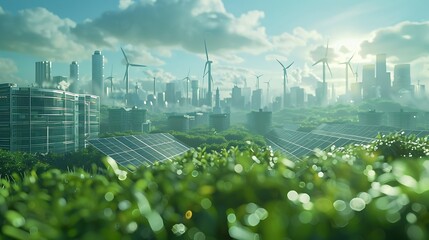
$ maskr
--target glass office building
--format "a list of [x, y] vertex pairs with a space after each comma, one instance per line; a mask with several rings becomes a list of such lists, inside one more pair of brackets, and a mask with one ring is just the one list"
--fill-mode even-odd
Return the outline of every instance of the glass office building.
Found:
[[[80, 142], [98, 133], [99, 125], [99, 97], [91, 95], [82, 95], [60, 90], [26, 87], [19, 87], [15, 84], [0, 84], [0, 148], [6, 149], [12, 151], [36, 152], [43, 153], [51, 152], [62, 153], [74, 151], [85, 144]], [[90, 134], [84, 131], [80, 131], [80, 125], [85, 125], [86, 121], [79, 120], [88, 118], [93, 119], [92, 125], [97, 125], [97, 127], [88, 128], [94, 131]], [[79, 109], [80, 99], [93, 99], [93, 104], [80, 100], [89, 107], [84, 110]], [[96, 116], [90, 117], [86, 117], [87, 114], [95, 114]], [[93, 106], [94, 110], [88, 109]]]

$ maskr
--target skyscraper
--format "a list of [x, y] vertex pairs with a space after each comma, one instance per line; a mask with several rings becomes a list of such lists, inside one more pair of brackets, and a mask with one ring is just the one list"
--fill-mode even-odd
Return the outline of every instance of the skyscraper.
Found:
[[363, 99], [365, 100], [378, 97], [377, 96], [376, 82], [375, 75], [375, 66], [372, 64], [367, 64], [369, 65], [364, 65], [362, 71], [362, 81]]
[[393, 87], [394, 91], [398, 92], [401, 91], [410, 91], [412, 90], [411, 85], [410, 66], [410, 64], [396, 64], [394, 68], [394, 78]]
[[80, 92], [79, 91], [79, 66], [77, 62], [75, 61], [73, 61], [70, 65], [70, 74], [69, 79], [71, 83], [70, 87], [70, 91], [76, 93]]
[[257, 89], [252, 92], [252, 99], [251, 106], [252, 104], [252, 109], [258, 110], [261, 109], [262, 105], [262, 89]]
[[50, 87], [51, 81], [51, 67], [52, 65], [50, 61], [41, 61], [35, 63], [35, 81], [38, 87]]
[[192, 105], [194, 106], [198, 106], [199, 104], [199, 99], [198, 95], [199, 89], [198, 84], [198, 80], [193, 80], [191, 81], [192, 95]]
[[390, 78], [390, 74], [388, 75], [386, 71], [386, 54], [377, 54], [376, 57], [376, 66], [375, 73], [376, 85], [379, 92], [381, 98], [387, 98], [390, 96], [391, 82]]
[[92, 56], [92, 94], [102, 97], [104, 92], [104, 73], [103, 75], [104, 67], [104, 57], [99, 50], [96, 50]]
[[165, 99], [166, 102], [168, 102], [168, 104], [175, 104], [177, 100], [176, 95], [175, 84], [174, 82], [170, 82], [166, 84]]

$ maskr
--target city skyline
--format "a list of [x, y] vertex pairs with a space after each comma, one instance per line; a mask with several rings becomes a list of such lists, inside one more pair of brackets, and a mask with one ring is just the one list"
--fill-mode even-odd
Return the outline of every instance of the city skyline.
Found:
[[334, 83], [338, 94], [345, 92], [345, 75], [343, 62], [355, 54], [351, 64], [353, 68], [375, 63], [375, 54], [386, 53], [387, 71], [393, 73], [395, 64], [410, 64], [412, 84], [426, 84], [429, 79], [429, 49], [428, 44], [429, 18], [425, 12], [425, 1], [412, 1], [412, 4], [398, 1], [350, 1], [346, 3], [339, 1], [310, 1], [304, 4], [273, 1], [270, 5], [257, 1], [247, 1], [244, 7], [241, 1], [208, 0], [204, 1], [139, 1], [118, 1], [93, 1], [82, 8], [80, 1], [64, 1], [60, 4], [49, 1], [27, 1], [23, 4], [14, 4], [9, 1], [0, 1], [0, 32], [4, 33], [0, 42], [0, 82], [15, 82], [19, 84], [30, 84], [35, 82], [34, 65], [36, 61], [52, 61], [52, 76], [61, 75], [68, 77], [70, 62], [78, 61], [81, 81], [91, 87], [91, 55], [96, 50], [102, 51], [106, 58], [105, 73], [113, 72], [115, 88], [124, 90], [123, 71], [126, 64], [119, 47], [123, 47], [131, 61], [145, 64], [149, 68], [136, 70], [130, 79], [130, 85], [156, 77], [157, 81], [166, 82], [182, 79], [190, 69], [190, 78], [199, 80], [201, 87], [205, 60], [204, 38], [213, 64], [212, 69], [214, 88], [219, 87], [227, 97], [235, 83], [243, 87], [245, 82], [254, 89], [256, 85], [256, 75], [262, 75], [261, 82], [269, 80], [275, 95], [280, 96], [283, 82], [283, 74], [276, 60], [295, 63], [288, 71], [289, 87], [300, 85], [313, 92], [316, 79], [322, 82], [322, 68], [310, 66], [324, 55], [326, 43], [329, 39], [329, 63], [334, 77], [327, 76], [326, 83]]

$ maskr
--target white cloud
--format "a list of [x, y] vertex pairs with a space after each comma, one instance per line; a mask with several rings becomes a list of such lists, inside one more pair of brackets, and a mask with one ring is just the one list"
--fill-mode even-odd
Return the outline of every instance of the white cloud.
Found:
[[119, 0], [119, 8], [121, 9], [125, 9], [132, 5], [133, 3], [134, 5], [134, 1], [132, 0]]
[[[132, 45], [128, 45], [124, 47], [123, 48], [127, 56], [129, 62], [135, 64], [139, 64], [155, 66], [159, 66], [164, 64], [164, 61], [152, 55], [147, 48], [143, 47], [136, 47]], [[123, 61], [124, 65], [125, 63], [125, 58]]]
[[286, 53], [290, 53], [294, 50], [299, 47], [308, 47], [309, 45], [322, 40], [322, 36], [317, 31], [313, 30], [309, 31], [301, 27], [297, 27], [293, 29], [292, 33], [288, 33], [286, 32], [282, 34], [277, 36], [273, 36], [272, 41], [276, 51], [281, 51]]
[[136, 3], [121, 11], [106, 12], [98, 18], [86, 23], [79, 24], [71, 31], [86, 41], [96, 44], [110, 46], [112, 41], [106, 41], [106, 38], [111, 38], [119, 42], [140, 46], [143, 45], [150, 48], [163, 47], [179, 49], [200, 53], [204, 51], [202, 43], [205, 38], [210, 45], [210, 49], [214, 52], [243, 52], [257, 53], [267, 49], [270, 45], [265, 32], [265, 28], [261, 26], [260, 21], [264, 14], [258, 11], [251, 11], [237, 17], [226, 11], [221, 0], [199, 1], [195, 0], [181, 1], [158, 0], [150, 4]]
[[15, 73], [19, 70], [18, 69], [14, 61], [10, 59], [4, 58], [0, 58], [0, 73], [3, 74], [10, 74]]
[[14, 15], [0, 11], [0, 32], [4, 33], [0, 39], [0, 50], [6, 50], [46, 57], [50, 60], [60, 60], [81, 59], [86, 52], [87, 47], [94, 46], [89, 43], [84, 45], [70, 33], [70, 30], [76, 26], [76, 23], [67, 18], [63, 19], [43, 8], [36, 8], [34, 9], [28, 9], [19, 11], [16, 15]]
[[28, 82], [23, 80], [15, 75], [18, 71], [18, 68], [14, 61], [10, 59], [4, 58], [0, 58], [0, 83], [15, 83], [19, 85], [20, 86], [26, 86], [30, 83]]
[[429, 22], [402, 22], [393, 26], [377, 30], [372, 33], [372, 38], [361, 43], [361, 56], [374, 55], [380, 53], [385, 53], [391, 57], [396, 57], [397, 61], [408, 62], [429, 55]]

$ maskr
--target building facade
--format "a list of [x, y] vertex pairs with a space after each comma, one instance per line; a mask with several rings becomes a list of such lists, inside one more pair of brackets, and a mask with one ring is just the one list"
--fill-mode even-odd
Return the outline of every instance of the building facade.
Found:
[[363, 92], [362, 92], [364, 101], [365, 100], [372, 99], [377, 97], [377, 87], [375, 77], [375, 66], [372, 64], [368, 64], [363, 66], [362, 73], [362, 88]]
[[104, 57], [101, 53], [101, 51], [96, 50], [92, 56], [92, 94], [99, 96], [102, 98], [104, 94]]
[[390, 73], [386, 72], [386, 54], [377, 54], [376, 57], [376, 61], [375, 76], [378, 94], [379, 96], [380, 97], [385, 99], [390, 97], [391, 85]]
[[138, 132], [142, 132], [142, 124], [146, 122], [147, 114], [147, 109], [139, 109], [135, 107], [133, 108], [127, 108], [109, 109], [109, 132], [124, 132], [129, 131]]
[[413, 91], [411, 83], [410, 64], [396, 64], [394, 68], [394, 73], [393, 90], [397, 93], [401, 91], [405, 91], [409, 92]]
[[[86, 134], [83, 132], [79, 132], [79, 95], [77, 94], [60, 90], [26, 87], [19, 87], [15, 84], [0, 84], [0, 148], [12, 151], [36, 152], [43, 153], [51, 152], [60, 153], [75, 151], [80, 147], [80, 134]], [[92, 124], [99, 126], [99, 119]], [[99, 106], [99, 97], [93, 96], [96, 100]], [[93, 132], [94, 136], [99, 132]], [[97, 114], [99, 117], [99, 107]]]
[[87, 140], [93, 138], [97, 138], [100, 131], [100, 99], [98, 96], [87, 94], [80, 94], [78, 98], [79, 119], [79, 148], [86, 148]]
[[35, 81], [37, 86], [40, 87], [51, 87], [51, 73], [52, 63], [49, 61], [41, 61], [35, 63]]
[[79, 93], [80, 92], [79, 79], [79, 66], [77, 62], [75, 61], [73, 61], [70, 65], [70, 72], [69, 76], [70, 82], [70, 91], [75, 93]]

